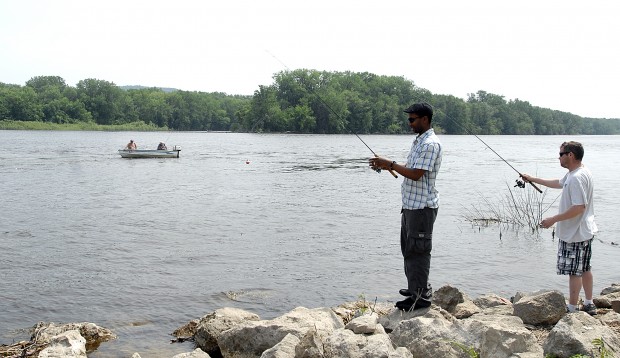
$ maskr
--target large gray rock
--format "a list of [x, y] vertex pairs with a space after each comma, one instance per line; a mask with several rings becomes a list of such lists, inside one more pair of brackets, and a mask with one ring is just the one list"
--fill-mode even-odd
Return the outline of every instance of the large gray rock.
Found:
[[443, 309], [449, 312], [453, 312], [457, 305], [465, 301], [466, 295], [457, 288], [450, 285], [445, 285], [440, 288], [433, 293], [433, 303], [439, 306]]
[[101, 343], [117, 338], [116, 335], [110, 330], [89, 322], [77, 323], [57, 324], [49, 322], [38, 322], [33, 328], [33, 332], [31, 340], [35, 340], [39, 343], [46, 343], [53, 337], [70, 330], [77, 330], [82, 337], [86, 340], [86, 345], [96, 347]]
[[507, 299], [502, 297], [495, 294], [488, 294], [479, 297], [473, 300], [474, 304], [480, 308], [483, 309], [500, 306], [508, 306], [512, 307], [512, 303]]
[[79, 330], [69, 330], [61, 332], [57, 335], [45, 337], [49, 345], [39, 353], [38, 358], [87, 358], [86, 351], [86, 339], [80, 335]]
[[514, 316], [494, 315], [476, 315], [462, 321], [461, 329], [466, 342], [476, 342], [472, 344], [478, 346], [481, 357], [503, 358], [514, 357], [543, 357], [543, 349], [538, 343], [536, 338], [524, 325], [520, 318]]
[[614, 283], [610, 286], [605, 288], [601, 291], [601, 295], [607, 295], [611, 293], [618, 292], [620, 292], [620, 283]]
[[461, 319], [466, 318], [478, 313], [482, 310], [472, 301], [470, 299], [466, 298], [464, 302], [457, 304], [452, 313], [456, 319]]
[[543, 294], [549, 292], [553, 291], [551, 290], [546, 289], [542, 290], [538, 290], [536, 291], [526, 292], [518, 291], [512, 298], [512, 303], [514, 304], [520, 301], [522, 298], [530, 296], [535, 296]]
[[213, 312], [202, 317], [195, 328], [195, 333], [194, 337], [197, 347], [208, 353], [215, 353], [219, 351], [217, 339], [221, 333], [241, 323], [248, 321], [258, 321], [261, 317], [251, 312], [236, 308], [225, 307], [225, 308], [218, 309]]
[[410, 319], [416, 317], [422, 316], [429, 312], [432, 308], [433, 309], [437, 307], [433, 305], [431, 307], [427, 308], [409, 311], [406, 312], [398, 309], [394, 308], [385, 315], [379, 316], [378, 323], [384, 327], [386, 331], [391, 332], [401, 323], [401, 321]]
[[[549, 334], [543, 346], [545, 354], [555, 356], [559, 358], [568, 357], [578, 354], [589, 355], [594, 353], [596, 349], [592, 342], [596, 339], [602, 339], [606, 347], [611, 350], [616, 352], [620, 352], [620, 341], [618, 337], [610, 328], [606, 326], [597, 319], [592, 317], [584, 312], [575, 312], [564, 316], [555, 326]], [[592, 356], [598, 356], [597, 353]]]
[[559, 291], [549, 291], [536, 295], [523, 297], [518, 302], [513, 305], [514, 311], [513, 315], [520, 317], [525, 324], [540, 325], [552, 325], [558, 322], [566, 313], [566, 304], [564, 296]]
[[620, 300], [620, 292], [616, 291], [614, 291], [598, 297], [594, 297], [593, 300], [594, 304], [599, 308], [612, 308], [612, 302], [615, 301]]
[[186, 353], [182, 353], [174, 355], [172, 358], [211, 358], [210, 355], [206, 353], [199, 348], [196, 348], [194, 351]]
[[371, 312], [369, 314], [365, 314], [361, 316], [355, 318], [348, 323], [345, 328], [350, 330], [357, 334], [365, 334], [374, 333], [376, 329], [378, 322], [378, 314]]
[[296, 358], [295, 353], [297, 345], [300, 343], [300, 339], [294, 335], [290, 334], [287, 334], [282, 341], [281, 341], [273, 347], [263, 352], [260, 358]]
[[189, 322], [181, 327], [177, 328], [172, 334], [175, 337], [183, 339], [183, 340], [191, 338], [195, 336], [197, 327], [200, 321], [200, 320], [196, 319]]
[[221, 333], [217, 340], [218, 345], [224, 357], [243, 358], [259, 357], [265, 351], [279, 343], [288, 334], [292, 334], [298, 337], [303, 337], [310, 329], [314, 329], [319, 333], [330, 333], [337, 329], [343, 329], [344, 325], [341, 319], [329, 308], [310, 309], [299, 307], [288, 313], [272, 320], [260, 321], [247, 321], [237, 325]]
[[512, 304], [508, 305], [503, 305], [486, 308], [484, 309], [480, 312], [477, 314], [484, 315], [498, 315], [513, 316], [514, 309], [513, 308]]
[[324, 348], [323, 341], [327, 339], [328, 333], [326, 332], [318, 332], [312, 328], [305, 333], [301, 338], [299, 343], [296, 347], [295, 352], [295, 358], [309, 358], [324, 357]]
[[449, 285], [445, 285], [433, 293], [433, 303], [439, 306], [450, 313], [457, 318], [466, 318], [480, 312], [480, 308], [464, 293], [459, 290], [459, 289]]
[[597, 315], [596, 318], [598, 319], [604, 324], [611, 327], [620, 327], [620, 313], [614, 312], [615, 311], [611, 311], [603, 315]]
[[413, 355], [405, 349], [396, 350], [393, 346], [389, 336], [386, 334], [378, 334], [366, 335], [353, 333], [353, 331], [345, 329], [340, 329], [333, 332], [324, 343], [325, 349], [323, 358], [356, 358], [360, 357], [371, 358], [402, 358], [413, 357]]
[[401, 321], [399, 324], [389, 335], [394, 346], [407, 348], [412, 354], [414, 358], [425, 358], [429, 357], [446, 358], [453, 358], [462, 357], [463, 352], [451, 342], [456, 342], [469, 345], [462, 333], [464, 331], [460, 326], [460, 322], [444, 310], [426, 309], [424, 314]]

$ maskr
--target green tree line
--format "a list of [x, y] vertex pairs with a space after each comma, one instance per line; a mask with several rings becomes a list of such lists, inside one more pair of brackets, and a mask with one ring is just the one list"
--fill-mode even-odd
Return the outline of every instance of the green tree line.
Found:
[[620, 119], [585, 118], [570, 113], [534, 106], [523, 100], [506, 100], [503, 96], [482, 91], [469, 94], [466, 100], [449, 95], [433, 94], [428, 90], [415, 86], [414, 82], [398, 76], [381, 76], [370, 73], [334, 72], [300, 69], [275, 73], [272, 85], [262, 85], [250, 96], [182, 91], [167, 92], [157, 88], [123, 89], [111, 82], [95, 79], [80, 80], [75, 87], [68, 86], [62, 78], [57, 76], [41, 76], [32, 78], [23, 86], [0, 83], [0, 120], [70, 123], [92, 122], [101, 125], [120, 125], [137, 122], [156, 127], [174, 130], [319, 133], [406, 133], [410, 131], [402, 109], [415, 102], [426, 101], [437, 109], [432, 123], [438, 132], [449, 134], [502, 134], [525, 135], [582, 134], [620, 134]]

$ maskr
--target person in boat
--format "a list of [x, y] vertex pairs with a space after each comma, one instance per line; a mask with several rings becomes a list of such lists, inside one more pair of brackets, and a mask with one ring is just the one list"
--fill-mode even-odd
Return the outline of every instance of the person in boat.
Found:
[[157, 150], [167, 150], [167, 148], [165, 144], [166, 143], [160, 142], [157, 148]]
[[376, 157], [369, 159], [370, 165], [373, 169], [391, 170], [400, 174], [404, 177], [401, 187], [402, 201], [400, 241], [408, 287], [402, 289], [398, 292], [407, 298], [395, 303], [397, 308], [406, 311], [430, 306], [432, 298], [432, 289], [428, 280], [431, 260], [433, 228], [439, 206], [439, 197], [435, 184], [442, 160], [442, 146], [432, 127], [433, 108], [427, 103], [416, 103], [404, 110], [408, 115], [408, 124], [412, 131], [417, 134], [407, 157], [407, 163], [401, 164], [386, 158]]
[[[597, 315], [597, 308], [593, 301], [593, 276], [590, 263], [594, 236], [597, 231], [597, 226], [594, 220], [593, 193], [593, 180], [591, 172], [582, 163], [584, 149], [581, 143], [573, 141], [561, 143], [558, 159], [560, 166], [568, 170], [562, 179], [544, 179], [521, 173], [521, 177], [527, 181], [562, 190], [558, 214], [544, 219], [539, 225], [543, 228], [548, 228], [556, 224], [556, 235], [558, 238], [557, 275], [569, 275], [569, 302], [567, 306], [567, 312], [584, 311], [591, 315]], [[581, 309], [578, 308], [579, 296], [582, 288], [586, 296]]]
[[125, 149], [128, 150], [135, 150], [137, 149], [137, 145], [134, 141], [133, 139], [126, 145]]

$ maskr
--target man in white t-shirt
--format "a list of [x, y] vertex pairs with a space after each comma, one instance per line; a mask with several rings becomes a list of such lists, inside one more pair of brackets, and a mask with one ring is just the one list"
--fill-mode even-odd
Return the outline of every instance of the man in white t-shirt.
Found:
[[541, 227], [548, 228], [556, 224], [556, 234], [558, 238], [558, 250], [557, 273], [561, 275], [569, 275], [569, 303], [567, 307], [568, 312], [577, 311], [580, 292], [583, 286], [585, 300], [581, 310], [592, 315], [596, 315], [596, 307], [592, 301], [593, 289], [593, 278], [590, 263], [594, 233], [598, 231], [594, 219], [593, 196], [593, 181], [591, 172], [582, 164], [584, 150], [581, 143], [572, 141], [561, 144], [559, 158], [561, 166], [568, 169], [568, 173], [561, 179], [543, 179], [521, 174], [525, 180], [552, 188], [562, 189], [562, 194], [559, 205], [559, 214], [546, 218], [540, 223]]

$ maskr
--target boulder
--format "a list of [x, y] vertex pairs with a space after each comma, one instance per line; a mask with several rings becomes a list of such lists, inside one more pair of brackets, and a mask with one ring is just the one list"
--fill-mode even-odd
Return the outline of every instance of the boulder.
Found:
[[505, 305], [497, 306], [486, 308], [481, 310], [478, 314], [487, 315], [499, 315], [512, 316], [514, 311], [512, 304], [508, 305]]
[[205, 352], [215, 354], [219, 351], [217, 340], [221, 333], [241, 323], [249, 321], [257, 321], [261, 318], [253, 313], [241, 309], [226, 307], [218, 309], [213, 312], [202, 317], [198, 323], [195, 329], [194, 339], [197, 347], [200, 348]]
[[444, 309], [424, 309], [424, 314], [402, 320], [394, 330], [389, 335], [394, 346], [407, 348], [415, 358], [429, 357], [446, 358], [452, 358], [462, 357], [463, 351], [451, 342], [456, 342], [467, 345], [470, 344], [461, 333], [465, 331], [460, 328], [460, 323]]
[[78, 323], [56, 324], [49, 322], [38, 322], [33, 328], [32, 341], [36, 341], [37, 343], [48, 344], [52, 338], [64, 332], [72, 330], [77, 330], [81, 336], [85, 339], [85, 343], [87, 351], [90, 351], [95, 349], [102, 343], [116, 338], [116, 336], [111, 330], [95, 325], [97, 324], [86, 322]]
[[258, 321], [246, 321], [222, 332], [216, 340], [221, 352], [224, 357], [247, 358], [260, 356], [266, 350], [276, 345], [288, 334], [292, 334], [298, 337], [302, 337], [311, 329], [315, 329], [319, 335], [324, 334], [329, 334], [335, 330], [345, 328], [342, 321], [330, 308], [322, 308], [310, 309], [299, 307], [286, 314], [272, 320]]
[[[400, 323], [401, 321], [410, 319], [416, 317], [425, 315], [432, 308], [437, 307], [433, 305], [431, 307], [415, 310], [405, 312], [405, 311], [392, 307], [391, 311], [384, 315], [378, 317], [378, 323], [389, 333], [393, 331]], [[439, 309], [447, 315], [452, 319], [455, 319], [451, 315], [444, 310]]]
[[466, 318], [480, 312], [480, 308], [465, 294], [458, 289], [449, 285], [445, 285], [433, 293], [433, 303], [439, 306], [453, 315], [457, 318]]
[[611, 293], [620, 292], [620, 283], [613, 283], [611, 286], [607, 287], [602, 290], [600, 295], [607, 295]]
[[300, 343], [300, 339], [294, 335], [290, 334], [287, 334], [282, 341], [281, 341], [273, 347], [263, 352], [260, 358], [296, 358], [295, 354], [297, 345]]
[[299, 344], [296, 346], [295, 353], [295, 358], [309, 358], [324, 357], [324, 348], [323, 341], [327, 338], [327, 334], [324, 332], [321, 333], [316, 331], [316, 329], [312, 328], [306, 332], [300, 340]]
[[350, 330], [357, 334], [367, 334], [374, 333], [378, 322], [378, 315], [373, 312], [355, 318], [348, 323], [345, 328]]
[[536, 338], [524, 325], [521, 319], [515, 316], [493, 315], [476, 315], [462, 321], [461, 329], [466, 342], [476, 342], [473, 344], [478, 346], [479, 352], [481, 357], [505, 358], [518, 356], [519, 357], [543, 357], [543, 350]]
[[525, 324], [540, 325], [552, 325], [558, 322], [566, 313], [566, 302], [564, 296], [558, 291], [548, 291], [537, 295], [523, 297], [513, 304], [514, 315], [520, 317]]
[[352, 302], [346, 302], [336, 307], [331, 308], [338, 316], [342, 318], [343, 322], [346, 324], [354, 318], [373, 312], [381, 316], [387, 314], [392, 311], [394, 307], [393, 303], [383, 302], [375, 302], [371, 303], [364, 301], [356, 301]]
[[189, 322], [183, 326], [176, 329], [172, 334], [175, 337], [180, 338], [184, 340], [194, 337], [196, 333], [197, 327], [200, 321], [200, 320], [196, 319]]
[[474, 304], [483, 310], [488, 308], [500, 306], [508, 306], [512, 307], [512, 303], [507, 299], [502, 297], [495, 294], [488, 294], [479, 297], [473, 300]]
[[414, 357], [411, 353], [405, 349], [396, 350], [393, 346], [389, 336], [386, 334], [374, 334], [370, 335], [356, 334], [352, 331], [347, 329], [340, 329], [333, 332], [324, 343], [324, 358], [347, 358], [370, 357], [378, 357], [401, 358]]
[[174, 355], [172, 358], [211, 358], [210, 355], [206, 353], [199, 348], [196, 348], [194, 351], [186, 353], [182, 353]]
[[597, 315], [596, 318], [597, 318], [604, 324], [611, 327], [619, 327], [620, 329], [620, 313], [618, 313], [614, 311], [611, 311], [603, 315]]
[[433, 293], [433, 303], [439, 306], [443, 309], [449, 312], [453, 312], [457, 305], [465, 301], [465, 294], [461, 292], [458, 288], [448, 285], [443, 286]]
[[610, 328], [606, 326], [598, 319], [592, 317], [585, 312], [574, 312], [576, 313], [567, 314], [559, 321], [551, 331], [543, 345], [545, 355], [552, 355], [560, 358], [565, 357], [569, 357], [577, 354], [599, 356], [599, 354], [592, 354], [598, 350], [593, 343], [595, 339], [602, 339], [607, 349], [620, 353], [620, 341], [618, 337]]
[[598, 297], [594, 297], [593, 300], [594, 304], [599, 308], [612, 308], [612, 302], [615, 301], [620, 300], [620, 292], [616, 291], [614, 291]]
[[87, 358], [86, 351], [86, 339], [80, 335], [79, 330], [67, 330], [53, 336], [46, 336], [46, 341], [48, 342], [48, 346], [39, 353], [38, 358]]
[[455, 318], [460, 319], [470, 317], [475, 314], [481, 311], [479, 307], [472, 301], [466, 298], [464, 302], [457, 304], [452, 313]]
[[538, 290], [536, 291], [526, 292], [518, 291], [511, 299], [512, 303], [514, 304], [521, 300], [522, 298], [530, 296], [536, 296], [549, 292], [553, 291], [551, 290]]

